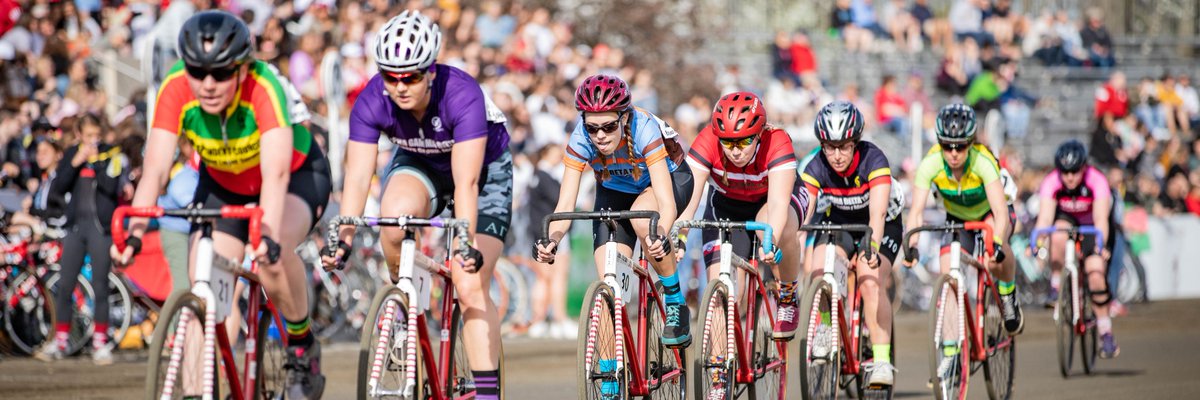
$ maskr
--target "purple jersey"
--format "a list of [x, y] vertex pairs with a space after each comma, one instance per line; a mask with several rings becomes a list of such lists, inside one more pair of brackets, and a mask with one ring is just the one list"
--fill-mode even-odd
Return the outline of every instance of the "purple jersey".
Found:
[[466, 72], [450, 66], [436, 64], [436, 77], [432, 83], [431, 99], [423, 120], [418, 122], [411, 112], [400, 109], [387, 95], [382, 78], [377, 74], [371, 78], [351, 109], [349, 139], [356, 142], [377, 143], [381, 135], [385, 135], [403, 151], [422, 159], [439, 171], [447, 173], [452, 172], [450, 153], [453, 145], [457, 142], [487, 137], [487, 146], [484, 155], [484, 166], [500, 157], [508, 145], [509, 135], [504, 125], [506, 120], [503, 114], [484, 94], [478, 82]]

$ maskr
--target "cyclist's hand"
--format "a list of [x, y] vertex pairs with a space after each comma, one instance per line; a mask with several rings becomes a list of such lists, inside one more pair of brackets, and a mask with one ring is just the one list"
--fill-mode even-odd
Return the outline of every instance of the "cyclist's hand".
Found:
[[336, 249], [332, 255], [328, 252], [328, 248], [322, 249], [321, 256], [322, 266], [327, 272], [336, 269], [343, 269], [345, 265], [345, 262], [352, 249], [352, 245], [345, 241], [339, 240]]
[[1006, 254], [1003, 246], [996, 246], [994, 251], [992, 254], [992, 263], [1000, 263], [1004, 261], [1006, 257]]
[[667, 254], [669, 250], [669, 244], [662, 235], [657, 235], [653, 236], [648, 236], [646, 239], [647, 247], [645, 253], [651, 256], [657, 261], [661, 261]]
[[558, 242], [554, 240], [546, 238], [541, 238], [534, 244], [533, 255], [537, 262], [549, 264], [553, 264], [558, 245]]
[[1111, 258], [1111, 252], [1106, 248], [1102, 248], [1100, 255], [1106, 262], [1110, 260]]
[[768, 265], [774, 265], [779, 264], [782, 260], [782, 253], [781, 248], [775, 247], [771, 253], [766, 253], [762, 251], [761, 246], [758, 251], [760, 259], [761, 260]]
[[142, 244], [141, 238], [131, 236], [125, 239], [126, 245], [124, 251], [120, 251], [115, 244], [110, 247], [110, 256], [113, 263], [118, 266], [127, 266], [132, 263], [134, 256], [141, 250]]
[[683, 235], [679, 235], [681, 236], [675, 238], [673, 244], [675, 251], [676, 263], [681, 262], [686, 256], [686, 243]]
[[870, 268], [875, 269], [879, 268], [881, 261], [878, 251], [876, 251], [872, 250], [867, 250], [860, 254], [860, 256], [856, 259], [860, 262], [859, 267], [865, 266]]
[[272, 264], [278, 263], [281, 256], [281, 246], [273, 239], [267, 236], [262, 236], [258, 247], [254, 248], [247, 244], [246, 249], [247, 252], [252, 255], [254, 260], [259, 263]]
[[468, 246], [457, 251], [454, 258], [460, 267], [465, 271], [469, 273], [475, 273], [482, 269], [484, 264], [482, 253], [474, 247]]

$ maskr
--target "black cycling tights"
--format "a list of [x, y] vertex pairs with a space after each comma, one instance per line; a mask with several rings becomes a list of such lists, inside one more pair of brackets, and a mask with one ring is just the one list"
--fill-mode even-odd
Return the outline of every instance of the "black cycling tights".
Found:
[[79, 275], [83, 266], [85, 254], [89, 254], [91, 258], [92, 277], [91, 281], [94, 292], [94, 323], [107, 325], [110, 319], [109, 308], [109, 276], [111, 261], [109, 249], [112, 244], [111, 235], [105, 233], [94, 223], [80, 221], [70, 228], [63, 240], [63, 248], [60, 277], [55, 289], [56, 317], [58, 323], [69, 323], [72, 319], [75, 308], [72, 296]]

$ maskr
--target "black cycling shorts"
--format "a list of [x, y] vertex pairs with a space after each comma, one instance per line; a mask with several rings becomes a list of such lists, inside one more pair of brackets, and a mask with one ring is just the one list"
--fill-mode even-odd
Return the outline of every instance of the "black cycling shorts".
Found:
[[[513, 195], [513, 163], [511, 153], [506, 150], [499, 158], [485, 165], [480, 173], [478, 205], [479, 209], [476, 222], [476, 233], [491, 236], [503, 242], [508, 234], [511, 220]], [[455, 186], [452, 175], [435, 170], [421, 158], [401, 149], [397, 149], [387, 170], [386, 175], [388, 179], [397, 174], [408, 174], [420, 180], [426, 187], [426, 191], [430, 197], [430, 215], [424, 217], [432, 218], [441, 214], [448, 208], [452, 209]]]
[[[606, 188], [601, 184], [597, 184], [594, 210], [602, 210], [625, 211], [630, 209], [640, 194], [626, 193]], [[694, 187], [693, 176], [690, 169], [685, 165], [680, 165], [675, 172], [672, 172], [673, 192], [676, 210], [681, 212], [688, 204]], [[633, 247], [637, 240], [636, 234], [629, 219], [617, 222], [617, 230], [613, 233], [613, 237], [616, 242]], [[607, 224], [600, 221], [593, 221], [593, 241], [594, 249], [600, 248], [608, 241], [609, 231]], [[657, 232], [665, 236], [669, 232]]]
[[[314, 143], [300, 168], [291, 173], [287, 193], [297, 196], [303, 200], [308, 207], [310, 219], [309, 231], [317, 224], [324, 212], [332, 190], [331, 173], [329, 163], [320, 149]], [[260, 201], [259, 196], [249, 196], [231, 192], [227, 190], [208, 175], [207, 169], [201, 166], [199, 181], [192, 203], [204, 209], [218, 209], [226, 205], [245, 205]], [[226, 233], [243, 240], [248, 237], [248, 222], [244, 220], [222, 219], [216, 222], [214, 230]], [[195, 232], [199, 230], [200, 226], [193, 224], [190, 231]]]
[[[757, 202], [747, 202], [729, 198], [712, 189], [708, 191], [708, 205], [704, 213], [704, 220], [754, 221], [766, 203], [766, 198]], [[709, 229], [702, 233], [704, 259], [707, 266], [716, 265], [720, 259], [719, 231]], [[728, 239], [732, 246], [734, 254], [746, 259], [758, 254], [751, 249], [750, 235], [744, 231], [733, 231]], [[799, 216], [804, 215], [805, 206], [801, 205], [798, 197], [793, 196], [789, 204], [795, 218], [799, 221]]]
[[[1083, 259], [1093, 255], [1098, 255], [1096, 251], [1096, 239], [1094, 235], [1085, 235], [1080, 243], [1081, 247], [1079, 250], [1079, 259]], [[1068, 223], [1073, 227], [1077, 227], [1080, 226], [1077, 219], [1071, 215], [1060, 211], [1056, 211], [1055, 221], [1064, 221]], [[1106, 240], [1105, 248], [1111, 252], [1112, 240]]]
[[[962, 251], [969, 255], [975, 253], [975, 248], [976, 240], [982, 231], [965, 231], [960, 231], [959, 239]], [[941, 254], [945, 254], [949, 252], [949, 248], [953, 238], [951, 233], [943, 234], [941, 249], [940, 250]], [[947, 213], [946, 218], [946, 223], [963, 223], [972, 221], [965, 221]], [[1008, 210], [1010, 221], [1010, 225], [1016, 223], [1016, 216], [1014, 207], [1009, 204]], [[985, 221], [993, 213], [990, 211], [978, 221]], [[1007, 242], [1011, 237], [1011, 232], [1005, 239], [1007, 244]]]
[[[879, 254], [885, 259], [894, 264], [900, 250], [900, 243], [903, 237], [904, 231], [902, 220], [898, 218], [886, 221], [884, 225], [884, 230], [879, 249]], [[833, 240], [836, 245], [844, 250], [848, 257], [853, 257], [857, 251], [861, 250], [858, 246], [863, 237], [864, 233], [860, 232], [838, 232], [838, 237]], [[840, 218], [837, 212], [833, 211], [830, 215], [814, 214], [809, 224], [819, 224], [827, 220], [830, 224], [865, 224], [869, 222], [847, 220]], [[831, 233], [819, 233], [815, 239], [815, 245], [823, 244]]]

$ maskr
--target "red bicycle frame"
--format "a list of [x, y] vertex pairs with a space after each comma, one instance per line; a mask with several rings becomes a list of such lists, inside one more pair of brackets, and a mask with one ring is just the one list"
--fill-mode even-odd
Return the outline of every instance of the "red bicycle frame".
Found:
[[[450, 400], [448, 395], [452, 390], [449, 380], [452, 372], [453, 362], [451, 340], [451, 335], [441, 335], [439, 353], [439, 357], [435, 359], [429, 338], [427, 321], [425, 312], [416, 317], [419, 342], [419, 348], [422, 353], [424, 367], [433, 380], [429, 397], [434, 400]], [[455, 305], [455, 290], [449, 270], [450, 266], [450, 260], [445, 260], [445, 269], [439, 269], [436, 273], [442, 280], [444, 287], [441, 302], [441, 311], [443, 316], [440, 320], [441, 328], [440, 332], [449, 332], [453, 327], [452, 317]], [[473, 394], [461, 397], [465, 399], [474, 398]], [[436, 360], [442, 360], [439, 366]], [[458, 343], [459, 347], [465, 344]]]
[[[658, 385], [662, 381], [669, 380], [683, 373], [683, 369], [677, 369], [657, 380], [647, 380], [642, 366], [647, 357], [647, 340], [634, 341], [628, 318], [628, 313], [622, 313], [623, 332], [625, 343], [635, 343], [635, 358], [629, 363], [630, 379], [629, 389], [631, 396], [650, 396], [651, 388]], [[648, 307], [657, 307], [660, 315], [665, 315], [665, 306], [657, 292], [649, 289], [654, 284], [648, 272], [648, 263], [644, 258], [639, 261], [641, 268], [632, 268], [639, 280], [638, 315], [637, 338], [647, 338], [648, 322], [646, 318]], [[683, 359], [678, 349], [670, 349], [678, 359]]]
[[[745, 332], [753, 332], [758, 322], [759, 314], [753, 312], [747, 315], [745, 326], [735, 322], [735, 339], [737, 347], [737, 369], [736, 382], [742, 384], [751, 384], [755, 382], [755, 374], [759, 371], [753, 370], [750, 357], [753, 353], [753, 344], [751, 340], [747, 340]], [[755, 304], [759, 297], [765, 299], [769, 297], [765, 286], [758, 271], [758, 259], [749, 260], [751, 267], [747, 272], [748, 279], [747, 286], [747, 304]], [[771, 341], [777, 346], [781, 359], [764, 366], [764, 370], [779, 368], [781, 378], [786, 379], [786, 342]], [[775, 312], [769, 308], [769, 302], [763, 302], [768, 308], [768, 320], [774, 327], [775, 319]], [[736, 302], [734, 307], [735, 315], [740, 321], [740, 312]], [[780, 397], [784, 397], [785, 393], [781, 392]]]

